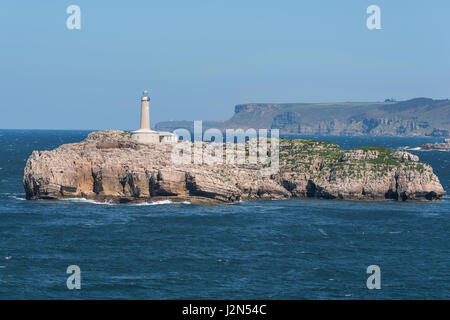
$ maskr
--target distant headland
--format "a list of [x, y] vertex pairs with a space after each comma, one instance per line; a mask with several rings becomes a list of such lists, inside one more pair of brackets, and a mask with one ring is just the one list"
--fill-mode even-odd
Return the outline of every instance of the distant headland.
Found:
[[[383, 102], [316, 103], [292, 103], [288, 104], [264, 103], [243, 104], [235, 106], [235, 113], [231, 119], [223, 121], [203, 121], [203, 129], [214, 128], [221, 129], [252, 128], [279, 129], [281, 134], [346, 135], [393, 136], [421, 136], [450, 137], [450, 99], [436, 100], [426, 98], [418, 98], [409, 100], [396, 102], [392, 99], [387, 99]], [[179, 128], [193, 130], [193, 121], [169, 121], [156, 123], [156, 130], [172, 131]]]

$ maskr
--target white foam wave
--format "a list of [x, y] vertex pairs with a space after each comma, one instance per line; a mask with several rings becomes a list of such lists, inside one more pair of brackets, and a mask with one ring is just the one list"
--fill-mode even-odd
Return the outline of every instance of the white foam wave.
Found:
[[146, 202], [134, 204], [136, 206], [149, 206], [158, 205], [175, 204], [183, 204], [188, 205], [192, 203], [187, 201], [181, 202], [174, 202], [170, 200], [159, 200], [161, 201], [150, 202]]
[[9, 198], [21, 201], [25, 201], [26, 199], [21, 197], [13, 196], [8, 196]]
[[[60, 198], [59, 201], [64, 201], [76, 203], [85, 203], [99, 205], [106, 205], [110, 206], [119, 205], [111, 200], [105, 201], [103, 202], [95, 200], [83, 198]], [[146, 202], [129, 204], [125, 204], [125, 205], [136, 206], [150, 206], [157, 205], [174, 204], [178, 204], [189, 205], [192, 203], [188, 201], [178, 202], [174, 202], [171, 200], [159, 200], [161, 201], [150, 202]], [[14, 196], [10, 196], [8, 197], [13, 198], [19, 200], [26, 200], [25, 198], [21, 198]]]
[[446, 149], [424, 149], [420, 147], [401, 147], [400, 150], [415, 151], [428, 152], [435, 151], [439, 151], [443, 152], [448, 151], [446, 152], [450, 151], [450, 150]]
[[58, 200], [62, 201], [66, 201], [78, 203], [87, 203], [99, 205], [115, 205], [112, 201], [108, 201], [102, 202], [84, 198], [63, 198]]
[[157, 205], [170, 204], [174, 203], [170, 200], [160, 200], [162, 201], [149, 202], [145, 202], [141, 203], [133, 204], [135, 206], [146, 206]]

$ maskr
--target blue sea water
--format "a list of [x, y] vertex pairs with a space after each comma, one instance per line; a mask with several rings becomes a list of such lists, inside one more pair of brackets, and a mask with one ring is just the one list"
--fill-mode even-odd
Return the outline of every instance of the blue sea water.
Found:
[[[404, 203], [392, 201], [363, 202], [304, 199], [252, 202], [217, 206], [161, 203], [150, 205], [109, 205], [80, 200], [25, 201], [22, 184], [23, 170], [27, 158], [33, 150], [49, 150], [61, 144], [80, 141], [88, 135], [87, 131], [34, 131], [0, 130], [0, 299], [450, 299], [450, 200], [447, 195], [442, 201]], [[307, 137], [334, 142], [345, 148], [367, 145], [380, 145], [395, 148], [411, 147], [423, 143], [443, 140], [435, 138], [346, 137]], [[450, 192], [450, 152], [436, 151], [411, 151], [433, 166], [445, 189]], [[78, 265], [81, 269], [81, 290], [67, 290], [68, 265]], [[381, 290], [367, 290], [368, 265], [378, 265], [381, 270]]]

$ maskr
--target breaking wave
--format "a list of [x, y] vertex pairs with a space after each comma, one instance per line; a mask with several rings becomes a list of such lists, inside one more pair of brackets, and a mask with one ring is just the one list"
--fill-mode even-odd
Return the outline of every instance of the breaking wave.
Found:
[[87, 203], [99, 205], [116, 205], [111, 201], [106, 201], [104, 202], [92, 200], [84, 198], [63, 198], [57, 200], [64, 201], [65, 201], [77, 203]]
[[13, 196], [8, 196], [8, 198], [9, 198], [21, 201], [25, 201], [26, 199], [21, 197]]
[[[178, 202], [174, 202], [171, 200], [163, 200], [152, 202], [133, 203], [125, 204], [116, 203], [111, 200], [105, 201], [99, 201], [90, 199], [82, 198], [61, 198], [56, 200], [60, 201], [64, 201], [74, 203], [82, 203], [100, 205], [115, 206], [115, 205], [138, 206], [151, 206], [155, 205], [178, 204], [189, 205], [192, 203], [188, 201]], [[9, 198], [12, 198], [18, 200], [27, 200], [24, 198], [22, 198], [14, 196], [9, 196]]]
[[174, 202], [170, 200], [159, 200], [161, 201], [149, 202], [142, 202], [144, 203], [132, 204], [135, 206], [150, 206], [157, 205], [174, 204], [191, 204], [191, 203], [187, 201], [181, 202]]
[[414, 147], [405, 146], [397, 148], [397, 150], [415, 151], [427, 152], [434, 151], [450, 151], [450, 150], [444, 149], [424, 149], [420, 147]]

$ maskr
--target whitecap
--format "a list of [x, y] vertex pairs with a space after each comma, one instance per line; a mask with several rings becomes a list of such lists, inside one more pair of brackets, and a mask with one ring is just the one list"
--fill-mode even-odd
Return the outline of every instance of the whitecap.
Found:
[[136, 206], [144, 206], [159, 205], [168, 204], [172, 204], [174, 203], [170, 200], [159, 200], [161, 201], [150, 202], [146, 202], [134, 204]]
[[[111, 200], [106, 201], [102, 202], [94, 200], [83, 198], [61, 198], [60, 201], [65, 201], [77, 203], [86, 203], [98, 205], [111, 205], [109, 206], [117, 205], [117, 203], [115, 203]], [[135, 203], [129, 204], [127, 205], [134, 206], [146, 206], [170, 204], [180, 204], [189, 205], [192, 203], [188, 201], [178, 202], [174, 202], [171, 200], [159, 200], [161, 201], [149, 202]]]
[[93, 200], [84, 198], [62, 198], [57, 200], [66, 201], [77, 203], [87, 203], [99, 205], [115, 205], [111, 200], [103, 202]]
[[161, 200], [159, 201], [150, 202], [146, 202], [134, 204], [132, 205], [137, 206], [149, 206], [158, 205], [175, 204], [180, 204], [189, 205], [192, 203], [188, 201], [178, 202], [174, 202], [171, 200]]
[[322, 234], [326, 236], [328, 236], [328, 234], [322, 229], [318, 229], [318, 231]]
[[26, 199], [21, 197], [13, 196], [8, 196], [9, 198], [22, 201], [25, 201]]

